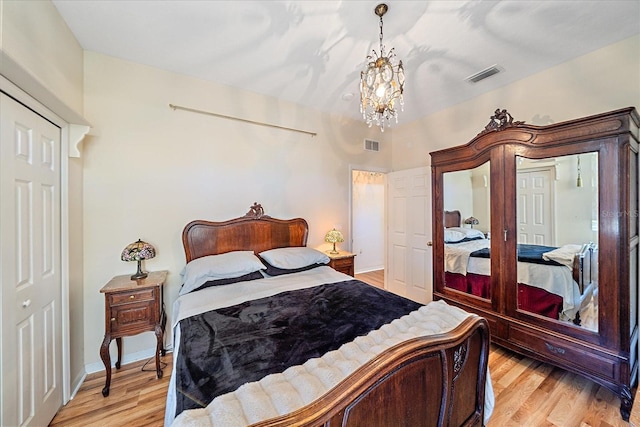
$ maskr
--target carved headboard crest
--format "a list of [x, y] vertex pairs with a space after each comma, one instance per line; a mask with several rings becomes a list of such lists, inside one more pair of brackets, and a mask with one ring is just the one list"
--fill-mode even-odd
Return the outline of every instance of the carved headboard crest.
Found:
[[264, 214], [264, 210], [262, 206], [256, 202], [254, 202], [254, 203], [250, 208], [250, 209], [245, 216], [245, 217], [249, 217], [258, 219], [264, 217], [269, 217], [265, 215]]
[[479, 136], [489, 132], [496, 131], [501, 131], [508, 128], [513, 127], [519, 126], [525, 123], [524, 121], [514, 121], [510, 113], [505, 109], [500, 110], [499, 108], [495, 110], [494, 115], [490, 117], [489, 123], [485, 126], [484, 130], [480, 132], [477, 136]]

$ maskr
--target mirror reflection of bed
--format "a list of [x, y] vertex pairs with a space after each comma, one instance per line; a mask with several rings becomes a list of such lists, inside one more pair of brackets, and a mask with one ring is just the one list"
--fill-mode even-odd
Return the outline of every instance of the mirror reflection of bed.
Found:
[[[597, 228], [598, 197], [597, 188], [597, 153], [586, 153], [548, 159], [535, 160], [518, 157], [517, 192], [518, 238], [517, 250], [518, 290], [517, 309], [594, 331], [598, 329], [598, 300], [597, 271], [598, 261]], [[444, 173], [445, 287], [487, 300], [491, 300], [491, 239], [489, 201], [489, 161], [473, 169]], [[500, 238], [500, 233], [493, 232], [494, 238]]]

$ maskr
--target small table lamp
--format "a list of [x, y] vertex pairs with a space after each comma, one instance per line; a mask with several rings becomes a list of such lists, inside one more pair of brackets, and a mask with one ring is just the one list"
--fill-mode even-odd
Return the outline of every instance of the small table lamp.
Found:
[[474, 217], [472, 216], [466, 219], [465, 219], [464, 223], [470, 225], [472, 229], [473, 227], [473, 225], [478, 225], [479, 223], [479, 221]]
[[148, 243], [144, 242], [139, 239], [139, 240], [128, 245], [123, 251], [121, 255], [121, 260], [126, 261], [137, 261], [137, 272], [130, 277], [133, 280], [143, 279], [147, 277], [147, 272], [143, 272], [141, 268], [141, 262], [142, 260], [154, 258], [156, 254], [154, 247]]
[[336, 248], [336, 243], [339, 242], [344, 242], [344, 239], [342, 233], [334, 228], [328, 232], [327, 233], [325, 237], [325, 241], [331, 243], [333, 243], [333, 250], [328, 253], [334, 254], [338, 254], [339, 252]]

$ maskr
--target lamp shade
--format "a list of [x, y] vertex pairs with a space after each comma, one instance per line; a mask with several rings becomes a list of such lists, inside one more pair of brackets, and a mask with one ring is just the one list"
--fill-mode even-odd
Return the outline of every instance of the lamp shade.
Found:
[[466, 219], [465, 219], [464, 223], [467, 224], [471, 225], [473, 228], [473, 225], [478, 225], [479, 223], [478, 219], [476, 219], [476, 218], [472, 216]]
[[337, 230], [335, 228], [329, 231], [328, 231], [326, 235], [325, 236], [325, 241], [329, 243], [333, 243], [333, 250], [329, 253], [335, 254], [339, 253], [336, 249], [336, 243], [343, 242], [344, 242], [344, 238], [341, 232]]
[[154, 258], [156, 254], [155, 248], [150, 244], [139, 239], [139, 240], [126, 246], [122, 252], [121, 256], [121, 260], [126, 261], [137, 261], [138, 263], [137, 272], [131, 276], [132, 280], [142, 279], [147, 277], [147, 273], [142, 271], [141, 266], [141, 261], [144, 260]]

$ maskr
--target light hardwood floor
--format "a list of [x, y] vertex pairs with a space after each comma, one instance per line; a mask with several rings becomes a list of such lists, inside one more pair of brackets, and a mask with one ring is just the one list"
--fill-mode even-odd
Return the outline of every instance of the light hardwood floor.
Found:
[[[488, 427], [516, 426], [560, 426], [564, 427], [579, 426], [605, 427], [612, 426], [630, 426], [622, 420], [619, 413], [620, 401], [612, 392], [580, 376], [522, 356], [492, 345], [489, 360], [489, 367], [497, 404]], [[157, 380], [154, 371], [140, 372], [144, 361], [123, 366], [120, 370], [113, 369], [110, 397], [102, 398], [101, 390], [104, 385], [104, 373], [90, 374], [73, 400], [58, 412], [50, 426], [161, 426], [163, 422], [166, 394], [172, 367], [170, 353], [161, 359], [167, 364], [162, 379]], [[383, 287], [382, 271], [355, 276], [360, 279], [377, 286]]]

